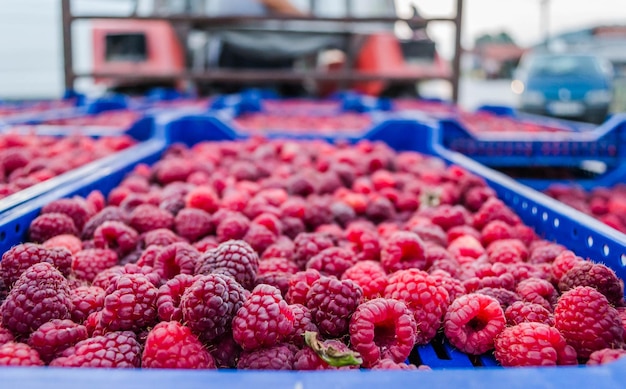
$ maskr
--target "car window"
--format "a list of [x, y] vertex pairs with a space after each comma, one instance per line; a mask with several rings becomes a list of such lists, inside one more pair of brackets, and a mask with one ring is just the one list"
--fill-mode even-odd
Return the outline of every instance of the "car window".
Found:
[[535, 76], [545, 76], [549, 77], [588, 74], [597, 74], [598, 70], [597, 63], [593, 57], [581, 56], [544, 56], [535, 58], [529, 68], [530, 75]]

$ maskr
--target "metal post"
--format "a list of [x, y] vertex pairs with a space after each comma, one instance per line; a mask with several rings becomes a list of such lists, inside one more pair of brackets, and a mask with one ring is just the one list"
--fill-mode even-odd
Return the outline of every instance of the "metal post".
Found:
[[62, 23], [63, 45], [64, 73], [65, 91], [73, 89], [75, 77], [74, 75], [72, 51], [72, 32], [71, 28], [72, 24], [71, 5], [71, 0], [61, 0], [62, 8]]
[[457, 103], [459, 98], [459, 83], [461, 68], [462, 47], [461, 43], [462, 29], [463, 3], [463, 0], [457, 0], [456, 5], [455, 28], [456, 28], [455, 35], [455, 52], [453, 60], [452, 71], [453, 72], [452, 79], [452, 99], [454, 103]]

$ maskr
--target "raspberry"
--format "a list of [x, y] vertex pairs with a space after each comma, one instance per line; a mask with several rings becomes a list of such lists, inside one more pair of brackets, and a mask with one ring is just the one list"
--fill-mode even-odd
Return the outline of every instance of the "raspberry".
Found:
[[69, 347], [73, 346], [77, 343], [88, 338], [87, 330], [85, 326], [77, 324], [70, 320], [62, 320], [56, 319], [44, 324], [31, 334], [28, 340], [28, 345], [38, 352], [43, 361], [49, 362], [64, 350]]
[[158, 246], [167, 246], [175, 243], [186, 242], [184, 239], [177, 235], [172, 231], [168, 229], [161, 228], [159, 229], [151, 230], [143, 235], [143, 247]]
[[[332, 339], [320, 343], [322, 344], [321, 349], [317, 352], [309, 347], [304, 347], [295, 354], [294, 370], [304, 370], [308, 371], [317, 370], [344, 370], [358, 367], [358, 365], [338, 365], [332, 360], [348, 357], [354, 361], [354, 353], [343, 343], [341, 341]], [[327, 360], [323, 359], [322, 356], [318, 355], [318, 352], [323, 355]], [[332, 367], [328, 361], [333, 364]], [[325, 349], [327, 353], [323, 353]], [[327, 351], [332, 350], [331, 353]]]
[[289, 238], [285, 236], [280, 236], [275, 243], [268, 247], [263, 253], [261, 259], [272, 258], [282, 258], [287, 259], [291, 261], [293, 258], [293, 254], [295, 247], [293, 241]]
[[467, 211], [464, 207], [457, 205], [453, 206], [444, 204], [436, 208], [435, 208], [431, 219], [433, 223], [441, 227], [446, 231], [454, 227], [464, 225], [466, 224], [466, 219]]
[[104, 196], [100, 190], [94, 190], [89, 193], [85, 199], [86, 205], [91, 208], [94, 213], [99, 212], [104, 209], [106, 204], [106, 200]]
[[395, 208], [392, 202], [386, 198], [381, 196], [374, 196], [374, 198], [368, 201], [365, 213], [366, 217], [370, 220], [376, 223], [380, 223], [386, 221], [392, 220], [395, 215]]
[[106, 221], [96, 228], [94, 235], [94, 247], [104, 249], [108, 248], [116, 252], [119, 258], [121, 258], [133, 251], [137, 246], [139, 242], [139, 237], [137, 233], [134, 229], [119, 221]]
[[457, 226], [453, 227], [446, 232], [447, 238], [447, 242], [451, 242], [458, 238], [466, 235], [471, 236], [478, 240], [482, 239], [481, 238], [481, 233], [472, 227], [468, 225]]
[[258, 270], [259, 260], [257, 253], [246, 242], [238, 240], [232, 240], [220, 244], [217, 248], [206, 252], [197, 263], [196, 270], [196, 274], [209, 274], [215, 272], [225, 274], [231, 276], [238, 282], [247, 289], [253, 288]]
[[346, 249], [337, 247], [331, 247], [321, 251], [312, 257], [306, 264], [307, 269], [314, 269], [319, 271], [322, 275], [333, 276], [340, 278], [349, 267], [353, 265], [353, 260], [354, 254], [350, 251]]
[[562, 293], [579, 286], [588, 286], [596, 289], [601, 293], [615, 306], [619, 306], [623, 305], [624, 295], [623, 291], [624, 287], [623, 283], [616, 275], [614, 271], [604, 265], [595, 263], [588, 261], [583, 261], [574, 266], [561, 277], [558, 286]]
[[550, 311], [541, 305], [532, 303], [517, 301], [508, 306], [505, 311], [505, 316], [507, 321], [507, 325], [512, 326], [525, 322], [531, 322], [542, 323], [550, 326], [554, 326], [554, 319]]
[[114, 266], [98, 274], [94, 279], [91, 285], [100, 287], [105, 290], [120, 276], [128, 274], [140, 274], [146, 276], [151, 283], [156, 286], [160, 286], [160, 276], [149, 266], [140, 266], [133, 264], [127, 264], [123, 266]]
[[70, 291], [70, 296], [73, 308], [72, 307], [71, 316], [72, 320], [77, 323], [83, 323], [91, 313], [99, 311], [104, 307], [104, 301], [106, 294], [105, 290], [96, 286], [80, 286]]
[[281, 221], [277, 217], [272, 214], [265, 213], [255, 217], [251, 224], [256, 224], [261, 225], [265, 227], [271, 231], [275, 236], [281, 235], [282, 229], [282, 225]]
[[539, 239], [539, 238], [535, 232], [532, 228], [522, 224], [518, 224], [513, 227], [514, 233], [514, 238], [519, 240], [523, 242], [523, 244], [527, 246], [531, 245], [535, 241]]
[[238, 344], [232, 339], [232, 333], [228, 333], [218, 340], [213, 342], [213, 346], [210, 348], [210, 352], [213, 357], [218, 368], [235, 368], [242, 350]]
[[156, 305], [156, 301], [158, 290], [144, 275], [138, 274], [126, 274], [115, 279], [107, 289], [101, 319], [101, 324], [109, 330], [114, 331], [127, 330], [138, 331], [149, 325], [153, 324], [157, 316]]
[[531, 322], [519, 324], [505, 329], [497, 336], [494, 343], [495, 347], [495, 358], [505, 367], [538, 366], [577, 365], [576, 352], [573, 347], [567, 344], [564, 338], [558, 330], [545, 324]]
[[480, 289], [489, 288], [500, 288], [508, 290], [512, 290], [515, 289], [515, 277], [509, 273], [505, 273], [505, 274], [490, 276], [479, 277], [481, 278], [475, 277], [471, 278], [463, 282], [464, 287], [466, 288], [467, 292], [474, 292]]
[[309, 269], [308, 270], [295, 273], [289, 280], [289, 288], [287, 293], [285, 296], [286, 300], [291, 304], [299, 304], [306, 305], [306, 297], [310, 288], [314, 282], [321, 278], [320, 274], [317, 270]]
[[200, 209], [192, 208], [184, 208], [178, 212], [175, 218], [175, 230], [180, 236], [192, 242], [194, 242], [214, 231], [215, 227], [210, 214]]
[[72, 262], [72, 271], [75, 276], [82, 280], [92, 282], [97, 274], [117, 264], [118, 262], [118, 256], [114, 251], [107, 249], [88, 249], [80, 251], [74, 255]]
[[283, 257], [276, 257], [263, 259], [259, 262], [259, 268], [258, 272], [259, 276], [263, 274], [278, 272], [290, 274], [294, 274], [298, 272], [298, 268], [293, 261]]
[[503, 310], [505, 310], [511, 305], [519, 301], [521, 301], [521, 297], [516, 293], [512, 291], [503, 288], [495, 287], [497, 288], [489, 287], [474, 290], [472, 293], [478, 293], [492, 297], [497, 300], [500, 304]]
[[558, 244], [551, 243], [543, 246], [538, 247], [532, 250], [528, 262], [533, 264], [546, 263], [553, 263], [556, 257], [564, 251], [566, 251], [564, 247]]
[[607, 348], [607, 349], [598, 350], [593, 352], [589, 357], [589, 359], [586, 364], [588, 366], [593, 366], [605, 364], [613, 362], [625, 356], [626, 356], [626, 350], [620, 349], [611, 349]]
[[85, 224], [91, 216], [91, 212], [86, 207], [84, 203], [77, 199], [66, 199], [59, 199], [51, 202], [42, 207], [41, 212], [42, 214], [53, 213], [59, 213], [64, 214], [70, 217], [78, 231], [82, 231]]
[[138, 342], [134, 333], [129, 331], [113, 332], [87, 339], [79, 342], [74, 346], [63, 351], [62, 356], [53, 360], [49, 366], [66, 367], [116, 368], [136, 368], [140, 366], [141, 360], [141, 346]]
[[425, 248], [422, 240], [417, 234], [405, 231], [399, 231], [393, 233], [383, 242], [381, 250], [381, 263], [383, 267], [387, 272], [391, 273], [398, 270], [409, 269], [409, 268], [426, 269], [428, 265], [425, 260], [424, 252]]
[[293, 347], [289, 345], [280, 344], [267, 348], [259, 349], [252, 351], [243, 351], [237, 364], [237, 369], [250, 370], [293, 370], [293, 366], [295, 359], [295, 351]]
[[88, 239], [92, 238], [96, 229], [102, 224], [107, 221], [116, 221], [124, 223], [128, 222], [127, 221], [127, 215], [125, 211], [118, 207], [114, 206], [107, 206], [89, 219], [85, 224], [82, 231], [81, 235], [83, 239]]
[[334, 245], [333, 241], [325, 235], [318, 233], [300, 233], [294, 240], [295, 250], [293, 259], [300, 269], [303, 269], [308, 261], [315, 255], [327, 248], [333, 247]]
[[217, 195], [214, 190], [209, 187], [205, 186], [198, 186], [190, 191], [187, 195], [185, 199], [186, 207], [191, 208], [195, 208], [203, 210], [206, 212], [211, 213], [215, 212], [219, 207], [219, 199]]
[[251, 223], [246, 234], [243, 239], [246, 242], [260, 255], [270, 246], [276, 242], [277, 237], [271, 230], [264, 226], [256, 223]]
[[244, 215], [240, 213], [234, 213], [229, 215], [228, 215], [222, 219], [217, 223], [216, 233], [218, 241], [222, 242], [230, 240], [234, 240], [243, 239], [247, 232], [250, 226], [250, 220]]
[[196, 266], [200, 258], [200, 254], [194, 247], [187, 243], [174, 243], [162, 248], [155, 258], [154, 263], [154, 270], [163, 278], [167, 280], [172, 278], [179, 274], [194, 274]]
[[194, 276], [186, 274], [178, 274], [169, 280], [159, 288], [157, 299], [157, 309], [159, 318], [164, 321], [171, 321], [173, 320], [182, 321], [182, 311], [180, 307], [180, 300], [186, 289], [194, 283], [200, 276]]
[[75, 254], [82, 249], [82, 241], [77, 237], [73, 235], [66, 234], [62, 235], [58, 235], [47, 240], [41, 244], [46, 248], [65, 248], [73, 254]]
[[341, 278], [343, 280], [351, 280], [363, 290], [363, 297], [368, 300], [382, 296], [387, 285], [387, 277], [385, 271], [379, 263], [374, 261], [359, 261], [344, 272]]
[[466, 290], [461, 281], [456, 278], [452, 277], [449, 273], [443, 270], [435, 270], [430, 272], [430, 277], [435, 280], [437, 285], [443, 287], [448, 293], [448, 305], [454, 301], [458, 297], [462, 295], [466, 294]]
[[396, 362], [391, 359], [382, 359], [371, 367], [372, 370], [419, 370], [416, 366], [411, 364], [407, 364], [403, 362]]
[[148, 334], [142, 356], [142, 368], [191, 369], [212, 369], [216, 368], [215, 361], [196, 336], [192, 334], [190, 329], [175, 321], [169, 322], [162, 322], [156, 325]]
[[513, 228], [505, 222], [500, 220], [495, 220], [490, 222], [485, 225], [480, 233], [480, 240], [484, 247], [488, 247], [492, 243], [496, 241], [502, 240], [509, 239], [513, 238], [514, 234]]
[[579, 359], [583, 361], [589, 358], [591, 352], [607, 348], [619, 348], [623, 342], [623, 329], [621, 320], [616, 309], [611, 306], [606, 297], [593, 288], [584, 286], [572, 289], [562, 294], [554, 310], [555, 326], [563, 335], [569, 344], [575, 348]]
[[0, 309], [2, 316], [2, 325], [18, 335], [28, 335], [45, 323], [54, 319], [69, 319], [72, 306], [70, 291], [67, 281], [60, 272], [50, 264], [45, 262], [31, 265], [18, 279]]
[[379, 239], [375, 230], [370, 230], [369, 228], [360, 226], [356, 223], [352, 223], [345, 231], [345, 236], [348, 241], [352, 243], [352, 247], [357, 254], [357, 260], [362, 261], [367, 260], [378, 261], [380, 257], [380, 246]]
[[252, 293], [237, 312], [232, 323], [234, 340], [245, 350], [253, 350], [258, 348], [275, 346], [288, 337], [294, 331], [294, 317], [292, 312], [277, 288], [267, 285], [257, 285]]
[[0, 346], [0, 366], [44, 366], [44, 364], [36, 350], [33, 349], [25, 343], [8, 342]]
[[292, 304], [288, 306], [293, 314], [293, 325], [294, 329], [291, 335], [286, 340], [290, 343], [300, 347], [304, 346], [304, 335], [306, 331], [318, 332], [318, 328], [312, 321], [312, 316], [310, 310], [306, 307], [300, 304]]
[[306, 296], [306, 306], [311, 310], [313, 321], [318, 327], [323, 335], [331, 337], [338, 337], [347, 333], [350, 317], [361, 301], [362, 296], [362, 292], [361, 288], [350, 280], [341, 281], [333, 277], [322, 277], [312, 284]]
[[65, 248], [46, 248], [40, 245], [29, 243], [25, 243], [14, 246], [4, 253], [0, 262], [0, 275], [5, 285], [11, 288], [23, 272], [31, 266], [37, 263], [49, 263], [53, 265], [64, 275], [68, 275], [71, 269], [72, 257], [71, 253]]
[[78, 231], [72, 219], [64, 213], [47, 213], [41, 215], [34, 219], [31, 223], [29, 232], [30, 240], [37, 243], [41, 243], [55, 236], [67, 234], [74, 235], [78, 235]]
[[624, 340], [626, 343], [626, 307], [618, 307], [616, 308], [617, 310], [619, 315], [622, 322], [622, 326], [624, 329]]
[[558, 299], [558, 292], [550, 282], [542, 279], [534, 278], [529, 278], [517, 284], [516, 292], [524, 301], [541, 305], [551, 312]]
[[572, 252], [568, 250], [565, 250], [558, 255], [554, 260], [551, 267], [551, 271], [553, 279], [558, 283], [563, 276], [571, 269], [580, 262], [584, 261], [582, 258], [577, 256]]
[[218, 246], [218, 242], [216, 238], [213, 236], [208, 236], [194, 243], [193, 244], [193, 245], [199, 252], [204, 253]]
[[172, 214], [153, 205], [147, 204], [142, 204], [132, 211], [129, 216], [129, 225], [134, 228], [137, 232], [141, 233], [162, 228], [171, 229], [174, 225], [174, 218]]
[[154, 171], [157, 181], [163, 185], [178, 181], [186, 181], [187, 177], [193, 172], [193, 168], [187, 160], [177, 157], [172, 158], [167, 158], [160, 161], [154, 166]]
[[483, 204], [488, 200], [496, 196], [495, 192], [492, 188], [486, 187], [473, 187], [466, 192], [464, 198], [464, 203], [468, 209], [474, 211], [478, 211]]
[[209, 274], [198, 278], [192, 285], [186, 288], [180, 300], [180, 306], [185, 324], [204, 341], [210, 342], [227, 333], [230, 329], [233, 318], [243, 304], [247, 295], [247, 291], [231, 277], [220, 274]]
[[411, 232], [416, 234], [427, 244], [433, 244], [444, 247], [447, 245], [448, 241], [446, 232], [442, 228], [435, 224], [429, 222], [422, 225], [418, 225], [411, 227]]
[[3, 327], [0, 326], [0, 345], [2, 345], [9, 342], [14, 341], [14, 337], [12, 333], [7, 329]]
[[362, 358], [364, 367], [371, 367], [381, 359], [390, 359], [396, 362], [402, 362], [407, 359], [415, 343], [417, 327], [412, 313], [403, 302], [391, 299], [376, 298], [358, 306], [350, 321], [350, 343], [355, 351], [359, 352]]
[[494, 197], [491, 197], [481, 205], [478, 211], [474, 215], [473, 226], [478, 230], [482, 230], [490, 221], [499, 220], [504, 222], [511, 226], [515, 226], [521, 223], [519, 217], [500, 200]]
[[448, 252], [458, 261], [462, 263], [469, 260], [470, 262], [476, 259], [485, 254], [485, 250], [479, 241], [475, 238], [469, 235], [465, 235], [456, 239], [449, 244], [447, 248]]
[[385, 289], [384, 294], [384, 298], [400, 300], [405, 303], [409, 309], [413, 311], [414, 316], [418, 331], [416, 339], [416, 344], [425, 344], [433, 339], [441, 325], [442, 318], [448, 304], [448, 294], [445, 288], [438, 285], [436, 280], [423, 271], [416, 269], [409, 269], [396, 272], [389, 276], [388, 285]]
[[289, 286], [289, 279], [291, 278], [292, 274], [281, 272], [272, 272], [260, 275], [259, 275], [256, 280], [255, 286], [264, 284], [269, 285], [275, 287], [281, 291], [281, 295], [285, 296], [288, 290]]
[[494, 263], [498, 262], [507, 264], [514, 263], [523, 262], [527, 260], [529, 254], [527, 248], [520, 240], [514, 239], [503, 239], [491, 243], [487, 248], [487, 253], [490, 262]]
[[481, 294], [472, 293], [457, 298], [448, 308], [444, 322], [444, 332], [451, 345], [463, 352], [472, 355], [480, 355], [494, 348], [494, 338], [499, 335], [504, 328], [506, 323], [504, 313], [498, 301], [491, 297]]

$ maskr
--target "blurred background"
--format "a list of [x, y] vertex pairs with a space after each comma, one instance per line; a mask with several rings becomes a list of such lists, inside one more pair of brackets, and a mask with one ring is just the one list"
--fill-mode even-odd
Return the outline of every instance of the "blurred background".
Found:
[[[523, 80], [530, 75], [521, 71], [525, 60], [531, 66], [532, 54], [548, 51], [559, 53], [585, 53], [609, 62], [612, 68], [606, 71], [612, 86], [609, 108], [612, 112], [626, 110], [625, 84], [624, 77], [626, 66], [626, 8], [623, 0], [596, 0], [592, 2], [584, 0], [465, 0], [461, 38], [462, 48], [459, 100], [460, 105], [470, 110], [482, 104], [503, 104], [522, 107], [529, 80]], [[5, 99], [52, 98], [62, 96], [64, 88], [61, 0], [2, 0], [0, 7], [0, 96]], [[206, 2], [149, 0], [73, 0], [72, 12], [76, 14], [149, 15], [159, 11], [158, 7], [166, 7], [169, 12], [210, 12], [196, 7], [206, 7]], [[394, 13], [401, 17], [411, 16], [412, 6], [416, 6], [420, 17], [454, 17], [456, 0], [391, 0], [395, 9], [385, 8], [388, 1], [370, 0], [359, 0], [354, 8], [369, 12]], [[92, 20], [79, 20], [72, 25], [74, 69], [78, 72], [90, 72], [94, 66]], [[454, 54], [454, 26], [447, 23], [428, 23], [426, 31], [442, 58], [451, 61]], [[451, 94], [449, 82], [432, 80], [420, 84], [419, 88], [422, 96], [448, 99]], [[327, 16], [341, 16], [346, 12], [341, 6], [339, 0], [318, 1], [317, 7]], [[77, 90], [90, 94], [101, 93], [102, 86], [94, 83], [93, 79], [81, 78], [75, 84]], [[398, 37], [412, 33], [402, 26], [396, 26], [395, 31]], [[291, 2], [307, 13], [307, 0]], [[601, 100], [605, 96], [598, 94], [593, 96]]]

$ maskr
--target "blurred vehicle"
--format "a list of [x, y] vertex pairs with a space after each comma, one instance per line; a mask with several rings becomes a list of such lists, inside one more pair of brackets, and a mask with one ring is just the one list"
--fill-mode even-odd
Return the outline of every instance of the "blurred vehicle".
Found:
[[524, 112], [570, 119], [587, 121], [594, 123], [601, 123], [606, 119], [613, 97], [613, 71], [611, 63], [605, 59], [593, 55], [576, 53], [539, 53], [533, 52], [524, 56], [517, 71], [516, 76], [511, 85], [513, 92], [520, 96], [519, 109]]

